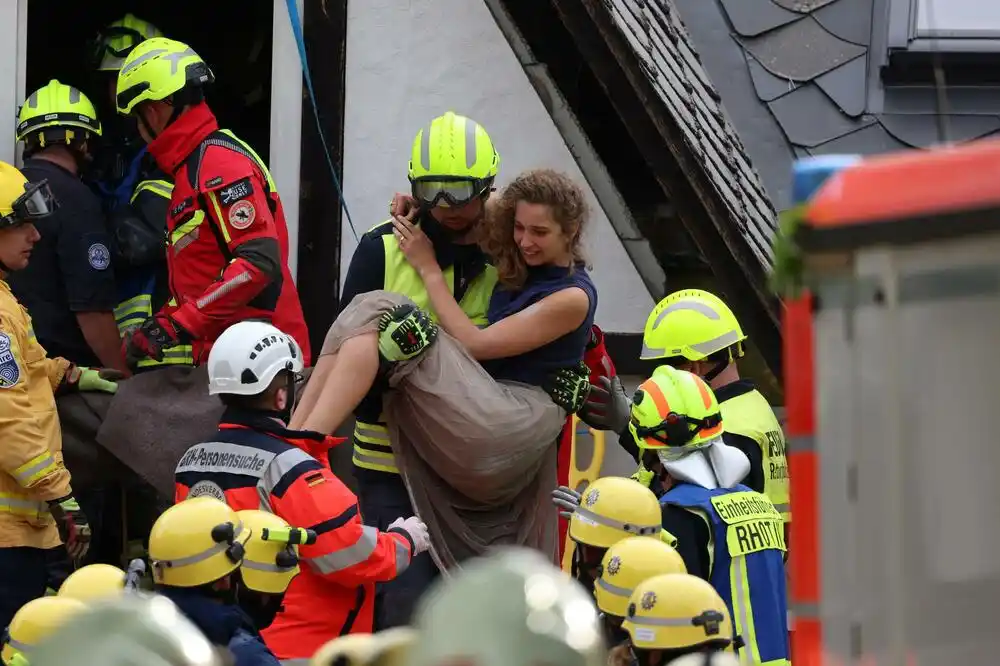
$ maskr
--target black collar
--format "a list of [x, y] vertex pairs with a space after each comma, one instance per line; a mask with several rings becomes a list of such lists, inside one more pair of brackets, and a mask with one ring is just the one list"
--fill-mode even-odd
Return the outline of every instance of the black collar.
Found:
[[221, 419], [220, 424], [242, 426], [288, 440], [311, 440], [319, 442], [325, 441], [326, 436], [315, 431], [293, 430], [286, 428], [284, 424], [273, 418], [269, 412], [247, 410], [231, 407], [227, 407]]

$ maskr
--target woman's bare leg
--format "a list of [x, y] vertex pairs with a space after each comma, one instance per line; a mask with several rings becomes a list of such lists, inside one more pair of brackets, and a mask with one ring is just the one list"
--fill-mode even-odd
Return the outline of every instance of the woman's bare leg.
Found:
[[298, 401], [289, 424], [290, 429], [300, 429], [305, 420], [309, 417], [315, 406], [326, 380], [335, 367], [338, 353], [321, 355], [312, 371], [304, 391]]
[[376, 377], [379, 367], [378, 333], [372, 332], [355, 336], [344, 342], [330, 364], [330, 368], [317, 384], [320, 391], [309, 412], [303, 416], [298, 428], [323, 433], [331, 433], [344, 422], [370, 390]]

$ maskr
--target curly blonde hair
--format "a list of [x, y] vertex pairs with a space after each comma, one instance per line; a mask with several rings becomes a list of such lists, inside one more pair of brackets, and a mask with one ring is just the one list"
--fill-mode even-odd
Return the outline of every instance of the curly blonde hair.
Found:
[[548, 169], [524, 171], [502, 190], [496, 202], [487, 207], [486, 224], [482, 226], [481, 247], [492, 259], [498, 273], [500, 284], [514, 290], [523, 287], [529, 270], [514, 239], [515, 210], [518, 202], [547, 205], [552, 217], [568, 240], [574, 263], [585, 262], [582, 245], [582, 235], [588, 215], [588, 208], [583, 191], [573, 180], [563, 173]]

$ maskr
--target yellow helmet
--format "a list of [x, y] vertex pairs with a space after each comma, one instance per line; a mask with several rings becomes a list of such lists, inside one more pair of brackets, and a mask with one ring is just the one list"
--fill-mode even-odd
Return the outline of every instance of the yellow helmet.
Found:
[[605, 554], [601, 564], [600, 574], [595, 586], [595, 597], [598, 609], [608, 615], [624, 618], [627, 613], [630, 598], [633, 591], [640, 583], [654, 576], [671, 573], [687, 573], [684, 561], [675, 549], [658, 539], [647, 537], [629, 537], [610, 547]]
[[29, 183], [23, 174], [13, 165], [0, 161], [0, 229], [11, 227], [41, 219], [51, 214], [57, 204], [46, 181], [35, 183]]
[[88, 606], [76, 599], [49, 596], [39, 598], [29, 602], [20, 608], [14, 616], [8, 628], [0, 655], [5, 666], [20, 663], [26, 663], [23, 653], [32, 648], [48, 636], [56, 631], [73, 616], [86, 610]]
[[198, 90], [214, 81], [214, 75], [203, 59], [189, 46], [181, 42], [162, 37], [156, 37], [142, 42], [131, 51], [122, 65], [117, 78], [116, 95], [117, 108], [120, 114], [129, 114], [139, 104], [146, 101], [161, 101], [185, 90]]
[[716, 352], [735, 346], [737, 358], [743, 354], [741, 342], [747, 338], [738, 321], [730, 309], [721, 299], [707, 291], [692, 289], [673, 292], [658, 303], [648, 317], [644, 330], [643, 343], [640, 358], [647, 360], [678, 357], [691, 361], [701, 361]]
[[720, 408], [716, 397], [706, 382], [695, 374], [668, 366], [660, 366], [654, 371], [653, 375], [639, 386], [633, 396], [629, 431], [639, 447], [644, 449], [695, 448], [714, 440], [722, 434], [723, 426]]
[[59, 589], [57, 596], [71, 598], [83, 601], [87, 601], [118, 596], [124, 593], [126, 573], [120, 568], [110, 565], [97, 563], [85, 566], [77, 570], [67, 577]]
[[293, 578], [299, 573], [298, 545], [314, 543], [316, 539], [316, 532], [291, 527], [281, 518], [271, 513], [257, 510], [244, 510], [236, 513], [238, 517], [251, 532], [251, 539], [246, 542], [244, 558], [240, 566], [242, 579], [248, 589], [258, 592], [270, 594], [279, 594], [285, 592]]
[[94, 52], [91, 60], [96, 63], [96, 71], [116, 71], [120, 70], [126, 58], [133, 49], [144, 40], [163, 36], [162, 32], [154, 25], [128, 12], [125, 16], [111, 23], [101, 30], [94, 42]]
[[711, 584], [701, 578], [684, 573], [672, 573], [652, 577], [639, 584], [631, 595], [623, 627], [628, 633], [634, 648], [649, 650], [670, 650], [718, 643], [720, 647], [728, 646], [733, 640], [733, 627], [726, 603]]
[[664, 666], [741, 666], [741, 662], [735, 654], [730, 652], [698, 652], [687, 654], [669, 662]]
[[651, 490], [628, 478], [611, 476], [597, 479], [588, 486], [581, 499], [580, 506], [575, 509], [570, 519], [568, 531], [573, 541], [597, 548], [607, 548], [629, 536], [659, 536], [662, 526], [662, 510], [656, 496]]
[[[102, 132], [101, 124], [97, 117], [96, 109], [88, 97], [78, 89], [53, 79], [49, 83], [30, 94], [20, 108], [18, 114], [16, 132], [16, 140], [21, 141], [31, 140], [41, 147], [58, 143], [68, 144], [75, 139], [86, 138], [90, 133], [100, 137]], [[81, 138], [79, 130], [83, 132]]]
[[244, 526], [236, 512], [223, 502], [209, 496], [202, 496], [185, 500], [168, 508], [155, 522], [150, 533], [148, 551], [155, 584], [177, 587], [195, 587], [213, 582], [236, 570], [243, 558], [245, 546], [251, 535], [250, 529]]
[[491, 188], [499, 167], [499, 156], [486, 130], [473, 120], [450, 111], [432, 120], [430, 124], [420, 130], [413, 141], [408, 174], [414, 197], [424, 205], [430, 207], [443, 203], [453, 206], [458, 206], [486, 193]]

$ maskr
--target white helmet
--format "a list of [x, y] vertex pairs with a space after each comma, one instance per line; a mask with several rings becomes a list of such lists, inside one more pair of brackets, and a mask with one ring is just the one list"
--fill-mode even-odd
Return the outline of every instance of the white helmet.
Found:
[[260, 394], [268, 388], [276, 375], [284, 369], [295, 373], [303, 371], [304, 364], [302, 351], [294, 339], [271, 324], [257, 321], [245, 321], [234, 324], [222, 333], [213, 345], [208, 359], [209, 395], [226, 394], [250, 396]]

